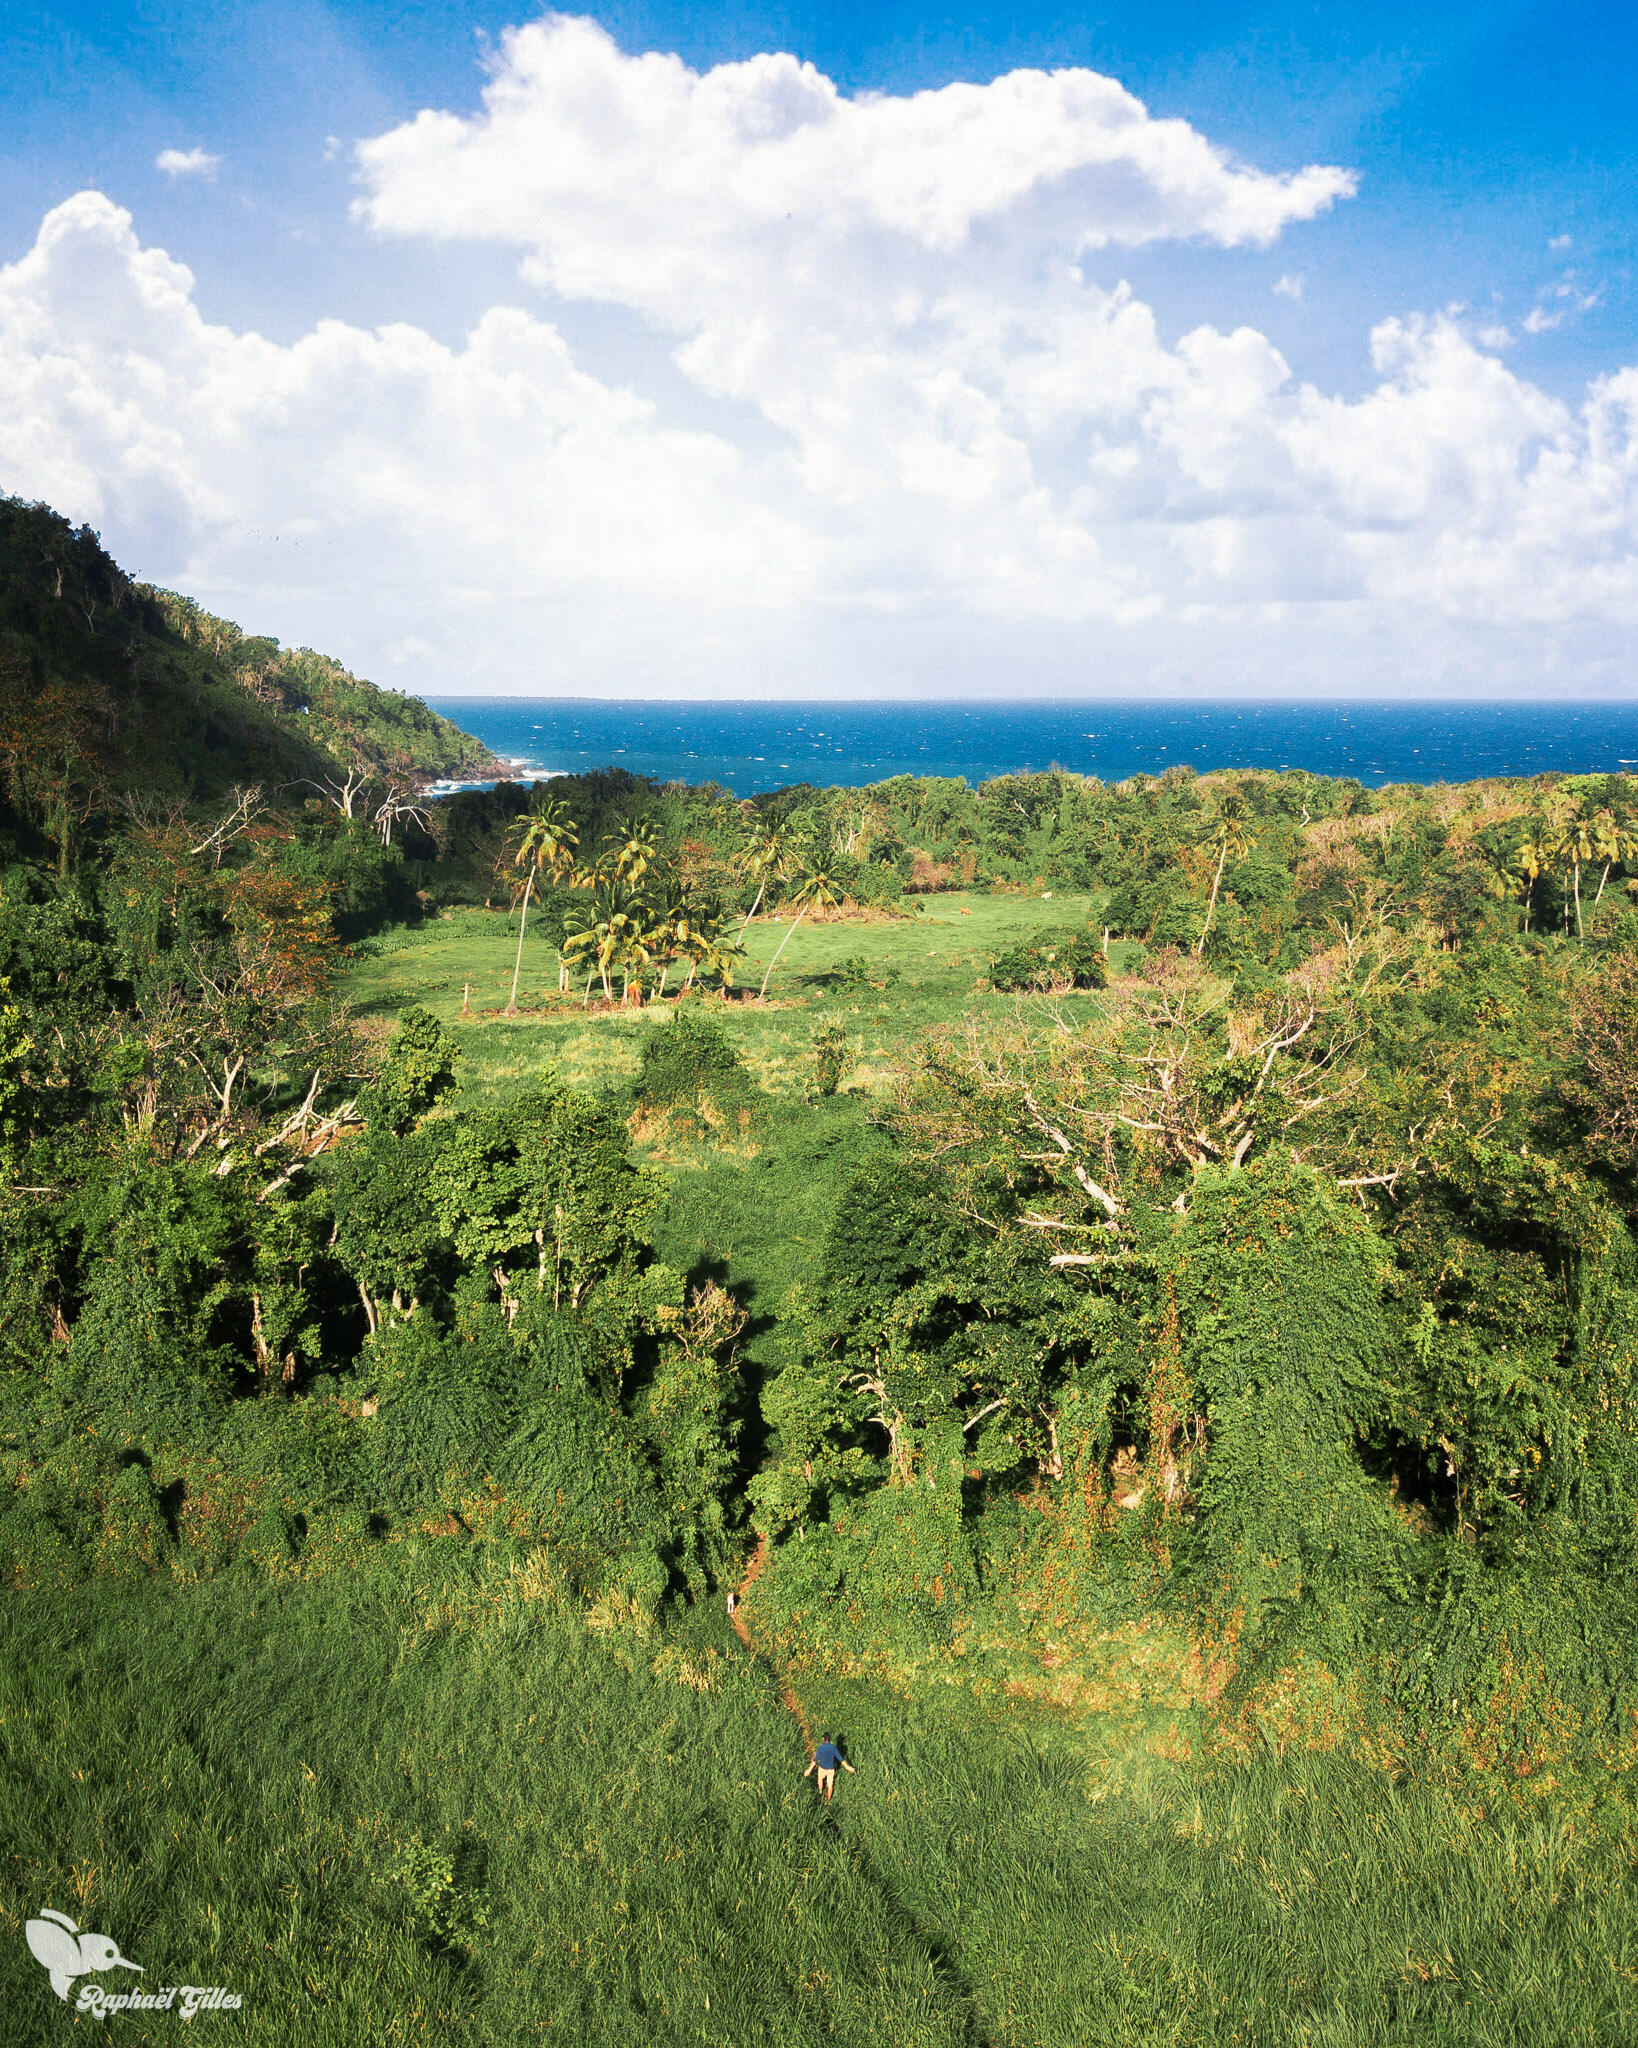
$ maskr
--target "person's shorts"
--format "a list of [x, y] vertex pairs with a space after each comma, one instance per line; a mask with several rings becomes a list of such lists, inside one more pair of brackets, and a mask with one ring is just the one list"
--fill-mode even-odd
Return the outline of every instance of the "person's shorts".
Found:
[[836, 1772], [834, 1768], [828, 1769], [820, 1768], [817, 1774], [818, 1787], [821, 1793], [829, 1793], [835, 1784]]

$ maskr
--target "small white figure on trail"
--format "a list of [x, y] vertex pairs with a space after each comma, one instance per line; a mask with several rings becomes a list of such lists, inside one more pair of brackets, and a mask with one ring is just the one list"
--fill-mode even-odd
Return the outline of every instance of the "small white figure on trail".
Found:
[[734, 1616], [737, 1605], [737, 1595], [731, 1590], [727, 1593], [726, 1604], [727, 1613], [730, 1619]]
[[854, 1766], [848, 1762], [836, 1745], [827, 1737], [821, 1741], [803, 1775], [807, 1777], [817, 1769], [817, 1787], [827, 1802], [832, 1798], [837, 1767], [856, 1775]]
[[48, 1970], [53, 1990], [66, 2002], [70, 1985], [74, 1977], [119, 1966], [142, 1972], [143, 1967], [122, 1956], [112, 1938], [92, 1931], [81, 1932], [71, 1918], [46, 1908], [40, 1918], [25, 1922], [25, 1940], [36, 1960]]

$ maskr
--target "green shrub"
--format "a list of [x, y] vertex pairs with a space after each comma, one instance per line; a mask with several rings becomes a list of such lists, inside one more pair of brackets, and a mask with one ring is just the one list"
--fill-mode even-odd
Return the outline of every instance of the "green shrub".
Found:
[[398, 1382], [381, 1396], [376, 1428], [375, 1449], [378, 1483], [388, 1504], [404, 1513], [431, 1506], [449, 1481], [484, 1476], [515, 1426], [518, 1397], [516, 1359], [506, 1329], [494, 1312], [472, 1342], [439, 1330], [424, 1310], [406, 1328], [416, 1334]]
[[358, 1110], [370, 1127], [404, 1135], [455, 1083], [455, 1072], [461, 1049], [441, 1024], [426, 1008], [412, 1007], [404, 1012], [379, 1075], [357, 1098]]
[[993, 987], [1005, 992], [1062, 989], [1100, 989], [1107, 985], [1107, 968], [1099, 942], [1090, 932], [1044, 931], [1005, 950], [990, 962], [989, 977]]
[[901, 978], [899, 968], [874, 962], [863, 955], [854, 955], [842, 960], [833, 971], [833, 978], [839, 987], [849, 992], [862, 992], [868, 988], [885, 989], [897, 983]]
[[840, 1019], [826, 1019], [816, 1026], [810, 1039], [815, 1064], [816, 1092], [821, 1098], [836, 1096], [843, 1075], [853, 1056], [845, 1027]]
[[745, 1091], [749, 1086], [742, 1059], [720, 1026], [689, 1003], [679, 1007], [669, 1023], [652, 1029], [639, 1047], [639, 1073], [633, 1088], [634, 1097], [648, 1109], [661, 1110], [694, 1103], [702, 1090], [719, 1099]]

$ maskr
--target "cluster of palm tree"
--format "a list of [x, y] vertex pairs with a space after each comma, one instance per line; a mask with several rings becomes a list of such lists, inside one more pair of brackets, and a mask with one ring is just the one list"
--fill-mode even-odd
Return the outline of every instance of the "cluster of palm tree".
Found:
[[1525, 925], [1528, 930], [1534, 887], [1543, 874], [1563, 875], [1563, 921], [1567, 930], [1573, 916], [1577, 939], [1583, 939], [1582, 871], [1603, 864], [1593, 907], [1601, 900], [1613, 866], [1638, 852], [1638, 836], [1606, 808], [1590, 815], [1572, 793], [1556, 793], [1541, 816], [1532, 821], [1508, 868], [1523, 896]]
[[687, 988], [703, 968], [729, 976], [738, 947], [725, 935], [723, 911], [713, 901], [692, 896], [664, 860], [652, 824], [640, 819], [618, 821], [595, 862], [582, 865], [577, 827], [562, 802], [548, 799], [517, 820], [511, 833], [514, 903], [522, 908], [517, 959], [507, 1014], [514, 1014], [529, 903], [542, 879], [573, 889], [579, 898], [564, 915], [564, 939], [559, 952], [559, 993], [568, 992], [572, 966], [586, 968], [585, 1001], [600, 980], [606, 1000], [614, 1001], [613, 978], [621, 978], [623, 1002], [642, 1000], [645, 975], [656, 965], [661, 970], [657, 993], [663, 997], [671, 972], [680, 960], [688, 961]]
[[686, 961], [685, 992], [702, 972], [717, 973], [728, 986], [744, 933], [777, 888], [796, 913], [767, 966], [758, 995], [765, 997], [774, 969], [796, 929], [810, 914], [838, 905], [844, 892], [824, 861], [812, 858], [775, 827], [757, 833], [738, 865], [757, 888], [750, 909], [733, 932], [719, 898], [689, 890], [663, 854], [652, 823], [640, 818], [617, 821], [596, 861], [583, 865], [577, 826], [562, 802], [547, 798], [517, 820], [508, 836], [514, 907], [522, 910], [511, 994], [505, 1014], [515, 1015], [529, 905], [545, 881], [575, 890], [578, 900], [566, 910], [559, 959], [559, 993], [568, 993], [572, 968], [586, 969], [585, 1002], [600, 981], [605, 999], [614, 1002], [614, 978], [621, 980], [621, 1002], [643, 1002], [646, 978], [658, 968], [656, 999], [664, 997], [673, 970]]
[[835, 907], [843, 901], [845, 890], [827, 863], [829, 857], [816, 851], [810, 844], [800, 844], [774, 825], [757, 831], [739, 861], [741, 871], [758, 885], [756, 894], [740, 928], [741, 936], [767, 902], [771, 884], [784, 887], [783, 903], [797, 912], [767, 965], [759, 991], [759, 1000], [765, 997], [774, 969], [794, 932], [810, 913]]

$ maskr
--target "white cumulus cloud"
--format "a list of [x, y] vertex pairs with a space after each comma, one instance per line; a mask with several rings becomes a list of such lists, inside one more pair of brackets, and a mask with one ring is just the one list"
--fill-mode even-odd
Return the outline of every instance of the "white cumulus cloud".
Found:
[[155, 157], [155, 167], [169, 177], [212, 176], [220, 166], [221, 158], [199, 146], [185, 151], [174, 148], [165, 148]]
[[[407, 323], [369, 331], [326, 320], [288, 347], [204, 321], [194, 303], [190, 271], [137, 241], [129, 214], [89, 191], [53, 210], [28, 256], [0, 273], [0, 379], [11, 400], [0, 419], [0, 484], [104, 524], [130, 566], [242, 608], [247, 621], [297, 617], [306, 636], [366, 659], [370, 648], [421, 646], [421, 670], [453, 680], [549, 672], [627, 633], [636, 658], [667, 651], [678, 621], [776, 606], [803, 583], [810, 543], [760, 504], [736, 450], [719, 439], [660, 425], [647, 401], [577, 370], [554, 326], [518, 308], [494, 307], [455, 351]], [[624, 614], [633, 590], [646, 593], [646, 619]]]
[[[696, 74], [672, 57], [624, 55], [594, 24], [551, 17], [502, 40], [477, 112], [429, 112], [359, 147], [360, 215], [378, 233], [515, 249], [523, 304], [493, 306], [453, 348], [408, 319], [370, 331], [327, 319], [286, 345], [205, 321], [187, 269], [141, 241], [128, 214], [86, 192], [48, 214], [33, 249], [0, 275], [0, 483], [97, 521], [123, 558], [252, 624], [309, 640], [412, 686], [685, 693], [1580, 687], [1618, 681], [1638, 609], [1638, 370], [1618, 370], [1569, 403], [1517, 376], [1451, 315], [1385, 320], [1369, 339], [1374, 381], [1357, 397], [1322, 391], [1255, 328], [1226, 321], [1172, 337], [1119, 276], [1120, 250], [1151, 241], [1260, 246], [1309, 222], [1352, 188], [1344, 170], [1265, 171], [1235, 162], [1183, 122], [1155, 120], [1114, 82], [1087, 72], [1029, 73], [912, 96], [849, 98], [810, 66], [776, 55]], [[632, 315], [662, 353], [632, 350]]]

